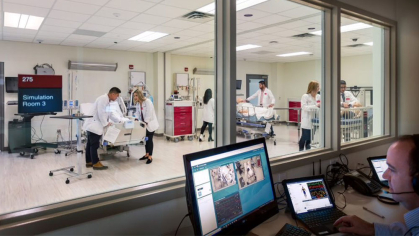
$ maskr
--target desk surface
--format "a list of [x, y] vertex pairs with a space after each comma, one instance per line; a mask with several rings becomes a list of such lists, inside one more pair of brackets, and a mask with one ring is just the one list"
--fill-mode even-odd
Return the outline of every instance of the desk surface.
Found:
[[[360, 194], [352, 189], [348, 189], [344, 194], [346, 198], [347, 207], [342, 211], [348, 215], [355, 215], [367, 221], [372, 223], [376, 222], [377, 223], [390, 224], [397, 221], [400, 222], [404, 222], [403, 215], [408, 211], [401, 205], [391, 205], [380, 202], [374, 197], [368, 197]], [[295, 220], [292, 218], [291, 213], [285, 213], [285, 210], [281, 210], [280, 212], [252, 230], [248, 235], [274, 235], [287, 223], [295, 225]], [[344, 197], [336, 192], [338, 191], [342, 191], [344, 186], [338, 186], [332, 189], [335, 194], [337, 206], [342, 207], [344, 204]], [[384, 219], [364, 210], [363, 207], [365, 207], [372, 211], [385, 217]], [[302, 226], [302, 222], [298, 222], [298, 226]]]

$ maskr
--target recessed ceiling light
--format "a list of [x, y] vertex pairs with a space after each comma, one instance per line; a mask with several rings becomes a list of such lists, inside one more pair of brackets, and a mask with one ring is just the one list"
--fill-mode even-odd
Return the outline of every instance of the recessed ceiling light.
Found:
[[248, 17], [252, 17], [254, 15], [252, 14], [246, 14], [243, 16]]
[[150, 42], [168, 35], [167, 33], [155, 32], [151, 31], [147, 31], [140, 34], [129, 39], [129, 40], [136, 41], [146, 42]]
[[368, 43], [364, 43], [364, 45], [373, 46], [373, 42], [366, 42]]
[[121, 14], [119, 13], [113, 13], [114, 16], [118, 18]]
[[279, 42], [277, 41], [271, 41], [268, 43], [273, 44], [277, 44]]
[[10, 27], [26, 29], [38, 30], [42, 23], [44, 19], [43, 17], [39, 17], [30, 15], [15, 13], [5, 12], [4, 17], [4, 26], [6, 27]]
[[309, 55], [313, 53], [307, 52], [296, 52], [294, 53], [290, 53], [277, 55], [275, 56], [282, 57], [287, 57], [296, 56], [305, 55]]
[[314, 30], [315, 28], [316, 27], [312, 27], [308, 28], [308, 30]]
[[174, 39], [180, 39], [180, 37], [174, 37]]
[[[363, 23], [356, 23], [354, 24], [343, 26], [340, 27], [341, 33], [352, 31], [364, 29], [372, 27], [373, 26]], [[310, 32], [310, 34], [321, 35], [322, 33], [322, 31], [317, 31], [313, 32]]]
[[[245, 9], [263, 2], [268, 1], [266, 0], [237, 0], [236, 3], [236, 11], [239, 11]], [[202, 12], [210, 14], [215, 14], [215, 2], [214, 2], [197, 9], [196, 11]]]
[[239, 51], [251, 49], [260, 47], [262, 46], [250, 44], [246, 44], [248, 45], [244, 45], [236, 47], [236, 51]]

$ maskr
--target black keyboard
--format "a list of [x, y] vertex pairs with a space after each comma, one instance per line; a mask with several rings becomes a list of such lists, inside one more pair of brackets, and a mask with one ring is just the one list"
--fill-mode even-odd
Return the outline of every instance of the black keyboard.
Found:
[[288, 224], [287, 222], [276, 235], [277, 236], [310, 236], [311, 234], [311, 233], [305, 230], [295, 226]]
[[367, 184], [371, 190], [372, 193], [375, 193], [381, 191], [382, 188], [380, 184], [374, 181], [371, 181], [368, 183]]
[[338, 219], [343, 216], [347, 215], [346, 214], [339, 210], [335, 208], [330, 208], [332, 209], [327, 209], [319, 211], [306, 213], [298, 215], [297, 217], [309, 227], [315, 227], [325, 225], [332, 224]]

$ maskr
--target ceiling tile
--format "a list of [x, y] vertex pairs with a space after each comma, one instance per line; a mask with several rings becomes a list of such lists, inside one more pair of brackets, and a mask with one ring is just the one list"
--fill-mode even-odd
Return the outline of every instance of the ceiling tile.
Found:
[[95, 24], [85, 23], [83, 25], [79, 27], [79, 29], [90, 30], [102, 32], [108, 32], [114, 29], [116, 27], [110, 26], [99, 25]]
[[32, 6], [44, 8], [51, 8], [53, 5], [55, 1], [56, 0], [35, 0], [37, 1], [31, 0], [5, 0], [2, 2], [6, 3], [7, 2], [12, 3], [25, 5], [30, 6]]
[[251, 32], [243, 34], [239, 34], [238, 37], [241, 38], [254, 38], [265, 34], [258, 33], [260, 32], [258, 31], [256, 32]]
[[148, 2], [140, 0], [112, 0], [105, 6], [109, 7], [124, 10], [136, 12], [143, 12], [147, 10], [155, 5], [155, 3]]
[[171, 6], [187, 9], [191, 10], [195, 10], [214, 2], [214, 0], [192, 0], [194, 1], [188, 0], [166, 0], [162, 2], [161, 3], [161, 4]]
[[118, 41], [128, 39], [132, 37], [132, 35], [120, 34], [112, 32], [110, 32], [101, 37], [102, 38], [107, 38], [116, 39], [116, 41]]
[[295, 8], [299, 7], [302, 5], [286, 0], [272, 0], [253, 6], [252, 8], [263, 11], [273, 13], [277, 13], [289, 10]]
[[69, 34], [74, 32], [75, 30], [74, 28], [60, 27], [48, 25], [46, 25], [45, 24], [41, 26], [40, 31], [59, 32], [57, 33], [67, 33]]
[[322, 16], [320, 15], [318, 16], [316, 16], [304, 19], [304, 21], [306, 21], [312, 23], [321, 24], [322, 22]]
[[84, 3], [96, 5], [101, 6], [105, 5], [109, 0], [71, 0], [69, 1]]
[[48, 16], [48, 18], [51, 18], [65, 20], [73, 21], [82, 22], [86, 21], [90, 16], [85, 14], [73, 13], [56, 10], [51, 10], [51, 11]]
[[297, 20], [289, 23], [281, 24], [280, 27], [283, 28], [289, 29], [296, 30], [297, 27], [306, 26], [306, 31], [308, 27], [314, 25], [313, 23], [309, 23], [305, 21], [299, 20]]
[[38, 38], [46, 39], [49, 38], [59, 39], [63, 40], [67, 38], [71, 33], [64, 33], [56, 32], [42, 31], [42, 30], [38, 32], [37, 37]]
[[113, 45], [103, 44], [97, 44], [93, 42], [94, 43], [90, 43], [86, 45], [85, 46], [85, 47], [94, 48], [100, 48], [104, 49], [109, 47]]
[[279, 26], [275, 26], [271, 27], [255, 31], [258, 33], [265, 34], [273, 34], [273, 33], [286, 30], [287, 29], [282, 28]]
[[61, 27], [74, 28], [74, 29], [79, 27], [82, 23], [80, 22], [70, 21], [66, 20], [54, 19], [50, 18], [46, 18], [44, 21], [43, 26], [45, 25], [56, 26]]
[[[271, 13], [266, 12], [257, 10], [253, 8], [247, 8], [237, 12], [237, 20], [246, 21], [253, 21], [257, 19], [265, 17], [269, 15], [271, 15]], [[252, 14], [252, 16], [250, 17], [246, 17], [245, 15], [247, 14]]]
[[215, 29], [215, 25], [213, 24], [203, 24], [193, 27], [191, 27], [190, 30], [192, 30], [204, 32], [213, 32]]
[[31, 35], [35, 36], [38, 31], [34, 30], [25, 29], [9, 27], [3, 27], [3, 33], [18, 34], [27, 35]]
[[115, 27], [120, 25], [124, 23], [125, 21], [117, 19], [115, 19], [104, 17], [96, 16], [92, 16], [86, 23], [96, 24], [101, 25], [107, 26], [111, 26]]
[[[100, 16], [105, 17], [122, 20], [129, 20], [138, 15], [138, 13], [137, 12], [125, 11], [120, 9], [110, 8], [108, 7], [104, 7], [99, 10], [99, 11], [95, 13], [96, 16]], [[113, 14], [119, 14], [117, 17]]]
[[179, 36], [186, 36], [195, 37], [200, 35], [205, 34], [204, 32], [191, 30], [187, 29], [188, 30], [185, 30], [175, 33]]
[[8, 41], [26, 42], [32, 42], [33, 40], [33, 38], [24, 38], [19, 36], [3, 35], [3, 40]]
[[45, 17], [48, 15], [49, 9], [37, 7], [21, 5], [17, 4], [10, 3], [8, 2], [4, 2], [3, 5], [3, 11], [5, 12], [18, 13], [31, 15], [36, 16]]
[[179, 28], [186, 29], [196, 26], [200, 25], [199, 23], [191, 22], [182, 20], [174, 19], [170, 21], [163, 24], [162, 25], [162, 26], [173, 27]]
[[253, 22], [265, 25], [269, 25], [290, 20], [291, 18], [274, 14], [272, 14], [272, 15], [254, 20]]
[[63, 41], [62, 39], [58, 39], [44, 38], [41, 39], [37, 37], [33, 40], [33, 43], [39, 44], [39, 40], [41, 40], [41, 43], [44, 44], [59, 44]]
[[100, 6], [88, 4], [81, 3], [77, 2], [73, 2], [65, 0], [57, 0], [55, 4], [53, 9], [59, 10], [84, 14], [93, 14], [100, 9]]
[[119, 26], [119, 27], [124, 28], [134, 29], [137, 30], [146, 31], [156, 26], [157, 25], [147, 24], [148, 23], [133, 22], [129, 21], [131, 22], [127, 22]]
[[147, 14], [158, 16], [174, 18], [176, 18], [190, 12], [190, 10], [163, 5], [160, 5], [160, 4], [153, 7], [145, 12]]
[[93, 41], [99, 38], [93, 36], [79, 35], [75, 34], [71, 34], [66, 40], [72, 41], [89, 42]]
[[190, 42], [192, 44], [202, 42], [207, 41], [207, 39], [201, 38], [188, 38], [190, 39], [186, 39], [185, 41]]
[[66, 46], [75, 46], [82, 47], [86, 45], [87, 44], [86, 42], [74, 41], [68, 40], [66, 40], [62, 42], [61, 45]]
[[162, 24], [172, 19], [170, 18], [164, 17], [151, 15], [145, 14], [141, 14], [136, 17], [134, 17], [131, 21], [146, 23], [152, 23], [158, 25]]
[[259, 23], [251, 22], [247, 22], [242, 24], [237, 25], [237, 29], [242, 29], [248, 31], [246, 30], [250, 30], [258, 28], [265, 26]]
[[166, 33], [171, 34], [181, 31], [182, 31], [182, 29], [173, 27], [159, 26], [157, 26], [151, 29], [150, 30], [150, 31]]
[[274, 32], [272, 34], [284, 37], [290, 37], [294, 35], [301, 34], [301, 32], [300, 31], [290, 30], [286, 30], [282, 31]]
[[292, 18], [297, 18], [309, 15], [316, 14], [320, 14], [321, 12], [320, 10], [313, 8], [308, 7], [306, 6], [303, 6], [296, 8], [283, 12], [279, 13], [280, 15], [285, 16]]
[[117, 28], [113, 30], [109, 33], [118, 34], [125, 35], [129, 35], [129, 39], [130, 38], [139, 34], [145, 31], [132, 29], [124, 28]]
[[35, 36], [36, 35], [30, 34], [23, 34], [17, 33], [3, 32], [3, 37], [7, 37], [12, 38], [12, 37], [17, 38], [27, 39], [31, 39], [33, 40]]

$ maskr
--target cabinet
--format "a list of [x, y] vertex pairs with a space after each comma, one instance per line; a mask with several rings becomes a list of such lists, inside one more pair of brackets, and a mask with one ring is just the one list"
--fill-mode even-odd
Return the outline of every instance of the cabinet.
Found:
[[[296, 123], [300, 121], [301, 117], [299, 117], [298, 116], [299, 113], [298, 110], [291, 110], [290, 108], [289, 113], [288, 122], [294, 122]], [[288, 107], [291, 108], [301, 108], [301, 101], [296, 99], [288, 99]], [[301, 114], [299, 115], [301, 116]]]
[[175, 142], [179, 141], [179, 137], [183, 138], [187, 135], [189, 140], [193, 140], [194, 130], [194, 109], [192, 101], [166, 101], [165, 106], [166, 111], [165, 120], [165, 135], [167, 140], [173, 137]]

